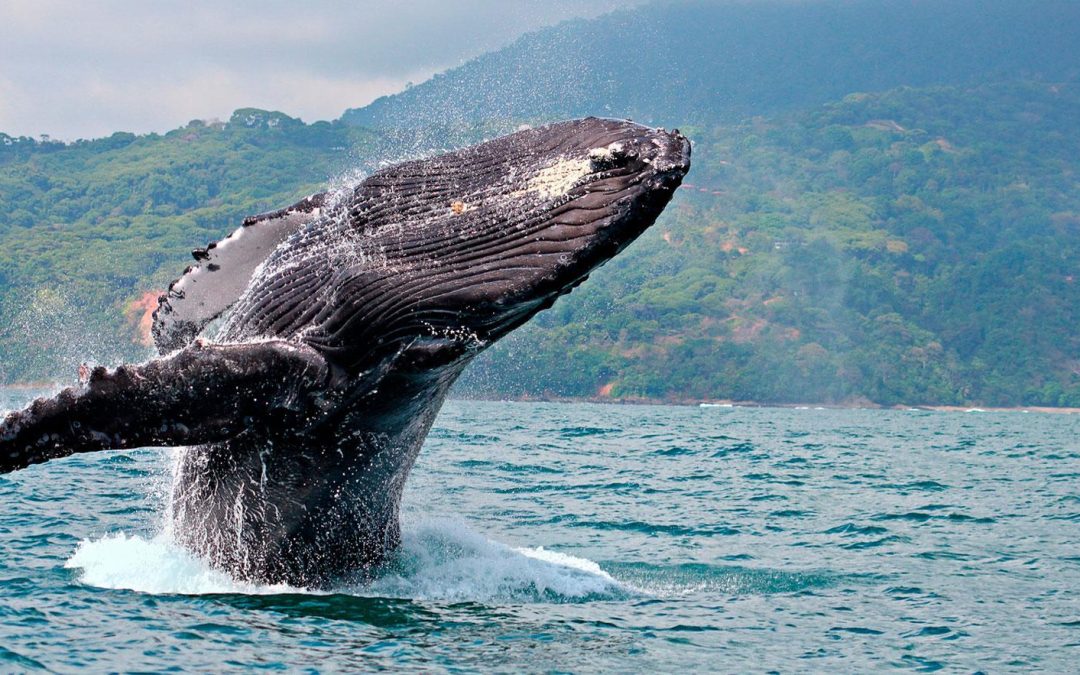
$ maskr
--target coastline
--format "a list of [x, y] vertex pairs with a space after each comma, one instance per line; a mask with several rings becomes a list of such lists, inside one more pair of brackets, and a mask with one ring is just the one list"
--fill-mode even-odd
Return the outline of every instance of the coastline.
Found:
[[[508, 396], [464, 395], [451, 393], [451, 400], [473, 401], [498, 401], [564, 403], [590, 403], [624, 405], [693, 406], [707, 408], [772, 408], [857, 410], [861, 409], [948, 412], [982, 412], [999, 413], [1006, 412], [1060, 414], [1080, 414], [1080, 407], [1018, 406], [985, 406], [977, 404], [963, 405], [900, 404], [887, 406], [863, 399], [840, 403], [800, 402], [765, 402], [748, 400], [677, 398], [656, 399], [643, 397], [616, 398], [599, 396], [584, 397], [536, 396]], [[20, 391], [37, 390], [52, 391], [75, 385], [71, 382], [52, 382], [44, 381], [0, 384], [0, 389]]]
[[767, 402], [744, 400], [712, 399], [656, 399], [641, 397], [614, 398], [597, 396], [586, 397], [536, 396], [507, 396], [503, 397], [458, 395], [452, 393], [450, 399], [464, 401], [495, 401], [561, 403], [589, 403], [623, 405], [646, 405], [715, 408], [775, 408], [798, 409], [863, 410], [884, 410], [976, 413], [980, 412], [995, 413], [1005, 412], [1063, 414], [1080, 414], [1080, 407], [1018, 406], [947, 405], [910, 404], [882, 405], [866, 400], [859, 400], [845, 403], [795, 402]]
[[23, 382], [7, 384], [0, 384], [0, 389], [19, 390], [31, 390], [50, 389], [58, 387], [64, 387], [72, 385], [60, 382], [48, 381], [42, 381], [40, 382]]

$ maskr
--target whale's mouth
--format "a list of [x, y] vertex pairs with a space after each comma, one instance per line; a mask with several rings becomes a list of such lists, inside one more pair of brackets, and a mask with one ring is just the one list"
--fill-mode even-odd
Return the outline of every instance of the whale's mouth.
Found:
[[[496, 275], [495, 283], [461, 290], [464, 295], [472, 294], [480, 320], [473, 328], [493, 340], [510, 331], [584, 281], [592, 271], [610, 260], [652, 225], [689, 169], [690, 144], [680, 133], [634, 126], [628, 127], [623, 122], [615, 134], [620, 139], [608, 142], [610, 136], [583, 143], [571, 151], [570, 158], [560, 157], [525, 181], [522, 192], [531, 192], [534, 208], [547, 213], [543, 227], [523, 238], [518, 254], [484, 263], [486, 267], [496, 271], [512, 266], [525, 272], [512, 279]], [[531, 204], [527, 196], [522, 204]]]

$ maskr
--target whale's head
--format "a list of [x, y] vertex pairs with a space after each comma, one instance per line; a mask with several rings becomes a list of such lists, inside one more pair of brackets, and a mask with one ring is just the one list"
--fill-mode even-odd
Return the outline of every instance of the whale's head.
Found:
[[492, 343], [571, 290], [653, 224], [690, 167], [690, 143], [679, 133], [616, 120], [590, 118], [524, 130], [456, 152], [391, 166], [367, 178], [348, 199], [347, 219], [354, 227], [347, 255], [338, 267], [347, 268], [335, 296], [338, 307], [307, 339], [327, 351], [354, 353], [371, 346], [408, 351], [419, 366], [457, 362]]

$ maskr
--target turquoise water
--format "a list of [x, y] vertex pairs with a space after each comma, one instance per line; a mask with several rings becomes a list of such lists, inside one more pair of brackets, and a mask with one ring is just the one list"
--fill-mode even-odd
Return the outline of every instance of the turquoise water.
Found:
[[327, 594], [237, 584], [170, 545], [161, 515], [171, 467], [169, 452], [150, 450], [73, 457], [0, 478], [0, 671], [305, 669], [318, 670], [639, 670], [802, 671], [899, 669], [997, 672], [1038, 669], [1075, 673], [1080, 649], [1080, 415], [612, 406], [603, 405], [448, 402], [413, 474], [406, 497], [405, 545], [396, 560], [372, 585]]

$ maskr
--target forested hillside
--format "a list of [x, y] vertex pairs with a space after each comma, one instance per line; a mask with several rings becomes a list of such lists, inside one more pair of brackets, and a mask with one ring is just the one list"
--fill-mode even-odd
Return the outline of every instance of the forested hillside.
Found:
[[1080, 86], [1002, 83], [971, 88], [899, 89], [879, 94], [855, 94], [811, 112], [689, 131], [696, 141], [694, 170], [666, 219], [565, 301], [510, 339], [470, 375], [470, 385], [493, 393], [835, 402], [1080, 405]]
[[[306, 124], [281, 113], [241, 109], [226, 123], [195, 122], [163, 135], [121, 135], [70, 144], [0, 137], [0, 381], [71, 377], [79, 360], [134, 358], [147, 352], [139, 342], [156, 294], [189, 263], [191, 249], [230, 232], [244, 216], [284, 205], [381, 159], [483, 137], [516, 125], [572, 114], [628, 114], [678, 125], [694, 140], [694, 168], [659, 224], [566, 299], [480, 359], [458, 388], [460, 394], [829, 402], [1080, 405], [1080, 18], [1076, 3], [984, 3], [948, 3], [663, 4], [553, 28], [331, 123]], [[563, 57], [590, 65], [572, 77], [561, 65]]]
[[0, 136], [0, 382], [67, 376], [81, 359], [112, 360], [144, 354], [139, 324], [156, 301], [156, 295], [191, 262], [190, 250], [230, 233], [248, 215], [274, 209], [327, 186], [327, 182], [359, 163], [358, 156], [369, 154], [371, 134], [336, 123], [306, 124], [280, 113], [243, 108], [226, 123], [194, 122], [163, 135], [119, 133], [107, 138], [70, 144]]

